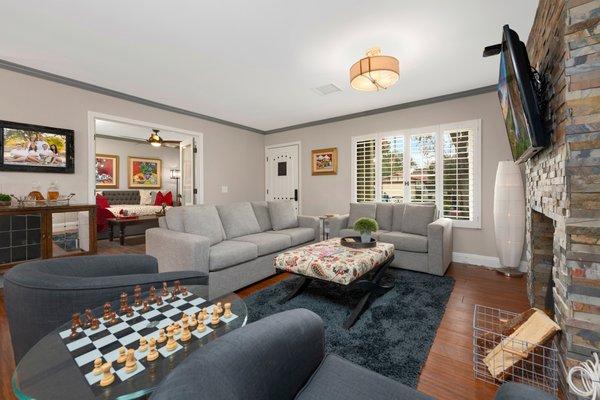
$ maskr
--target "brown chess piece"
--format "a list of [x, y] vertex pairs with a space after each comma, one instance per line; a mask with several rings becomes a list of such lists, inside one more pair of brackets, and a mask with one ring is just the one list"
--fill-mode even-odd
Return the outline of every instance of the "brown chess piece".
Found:
[[127, 312], [128, 302], [127, 297], [127, 293], [123, 292], [120, 296], [120, 308], [119, 312], [121, 315], [125, 315]]
[[111, 315], [110, 321], [110, 325], [114, 325], [118, 323], [117, 316], [118, 315], [114, 312], [112, 312]]
[[167, 282], [163, 282], [162, 285], [162, 291], [161, 295], [165, 297], [168, 297], [169, 295], [168, 285]]
[[144, 300], [143, 302], [142, 313], [146, 313], [150, 311], [150, 307], [147, 300]]
[[136, 285], [134, 289], [134, 305], [139, 307], [140, 306], [142, 305], [142, 294], [141, 287], [140, 285]]
[[132, 317], [134, 312], [132, 307], [129, 304], [127, 307], [127, 311], [126, 313], [127, 317]]
[[150, 304], [154, 304], [156, 301], [156, 290], [154, 286], [151, 286], [149, 290], [149, 294], [148, 301]]
[[103, 318], [106, 322], [107, 321], [110, 319], [111, 315], [112, 307], [110, 303], [108, 302], [104, 304], [103, 309]]
[[86, 309], [84, 314], [85, 318], [85, 322], [83, 326], [86, 329], [90, 327], [91, 325], [91, 321], [93, 320], [94, 316], [91, 310], [92, 309]]
[[76, 330], [80, 327], [78, 325], [74, 324], [72, 324], [71, 327], [71, 332], [69, 337], [72, 339], [76, 338], [79, 334], [80, 333]]
[[162, 296], [158, 296], [156, 300], [156, 304], [159, 306], [163, 305], [163, 301]]
[[77, 325], [79, 328], [82, 325], [79, 313], [76, 313], [72, 314], [72, 323], [73, 325]]
[[182, 286], [181, 289], [181, 294], [185, 296], [187, 296], [188, 292], [188, 288], [184, 286]]
[[181, 293], [180, 282], [181, 281], [177, 280], [174, 283], [174, 285], [172, 293], [174, 296], [179, 294]]
[[99, 327], [99, 321], [98, 319], [94, 317], [91, 322], [90, 327], [91, 330], [97, 330]]

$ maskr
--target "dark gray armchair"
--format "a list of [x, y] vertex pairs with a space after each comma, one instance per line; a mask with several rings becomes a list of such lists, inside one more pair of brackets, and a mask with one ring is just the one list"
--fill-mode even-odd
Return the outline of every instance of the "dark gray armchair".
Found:
[[190, 356], [166, 378], [152, 396], [150, 400], [201, 400], [205, 399], [234, 400], [264, 400], [361, 399], [384, 400], [405, 399], [418, 400], [431, 398], [400, 383], [354, 364], [338, 356], [325, 354], [323, 322], [316, 314], [303, 308], [280, 313], [250, 324], [213, 341]]
[[[74, 312], [80, 313], [87, 308], [96, 308], [111, 300], [116, 300], [122, 292], [133, 293], [133, 287], [139, 284], [145, 292], [151, 286], [160, 287], [163, 281], [170, 282], [180, 280], [183, 285], [208, 285], [208, 276], [201, 272], [189, 271], [158, 273], [157, 261], [154, 257], [143, 255], [116, 255], [112, 256], [85, 256], [33, 261], [17, 265], [5, 274], [4, 292], [15, 361], [19, 361], [31, 347], [47, 334], [69, 320]], [[202, 293], [205, 297], [209, 293]]]

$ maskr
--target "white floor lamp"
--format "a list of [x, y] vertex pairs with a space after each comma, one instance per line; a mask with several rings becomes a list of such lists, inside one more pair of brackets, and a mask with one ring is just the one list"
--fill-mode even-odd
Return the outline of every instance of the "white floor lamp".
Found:
[[523, 183], [519, 167], [512, 161], [500, 161], [497, 170], [494, 193], [494, 221], [496, 246], [501, 266], [498, 272], [502, 273], [507, 276], [520, 276], [524, 275], [519, 270], [525, 234], [525, 203]]

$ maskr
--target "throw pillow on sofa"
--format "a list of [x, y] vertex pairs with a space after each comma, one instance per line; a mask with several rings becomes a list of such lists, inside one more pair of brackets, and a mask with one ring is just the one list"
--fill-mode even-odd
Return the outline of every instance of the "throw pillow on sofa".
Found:
[[261, 232], [260, 227], [251, 204], [247, 202], [242, 202], [216, 206], [227, 238], [229, 239]]
[[292, 201], [284, 200], [279, 201], [269, 201], [268, 206], [272, 229], [276, 231], [286, 229], [298, 227], [298, 218]]
[[431, 204], [416, 204], [406, 203], [404, 209], [404, 213], [402, 221], [402, 232], [426, 236], [427, 234], [427, 226], [433, 222], [435, 213], [435, 205]]
[[218, 213], [216, 207], [212, 205], [205, 205], [203, 206], [193, 206], [183, 207], [184, 211], [184, 226], [185, 232], [200, 235], [206, 237], [210, 240], [210, 245], [212, 246], [224, 240], [225, 238], [224, 230]]
[[110, 204], [107, 198], [100, 194], [96, 194], [96, 204], [99, 208], [104, 209], [109, 208], [110, 206]]
[[357, 220], [361, 218], [365, 218], [376, 219], [377, 203], [351, 203], [348, 221], [348, 228], [353, 228], [354, 224]]

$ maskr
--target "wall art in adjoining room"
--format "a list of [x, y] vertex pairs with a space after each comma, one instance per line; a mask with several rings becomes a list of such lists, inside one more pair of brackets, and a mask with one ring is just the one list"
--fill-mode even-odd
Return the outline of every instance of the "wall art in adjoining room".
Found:
[[128, 188], [161, 188], [162, 176], [162, 163], [161, 159], [157, 159], [137, 157], [128, 157]]
[[106, 189], [110, 188], [115, 189], [119, 188], [119, 155], [103, 154], [96, 154], [96, 188], [100, 189], [104, 188]]
[[0, 170], [5, 171], [74, 173], [74, 131], [72, 130], [5, 121], [0, 121]]

